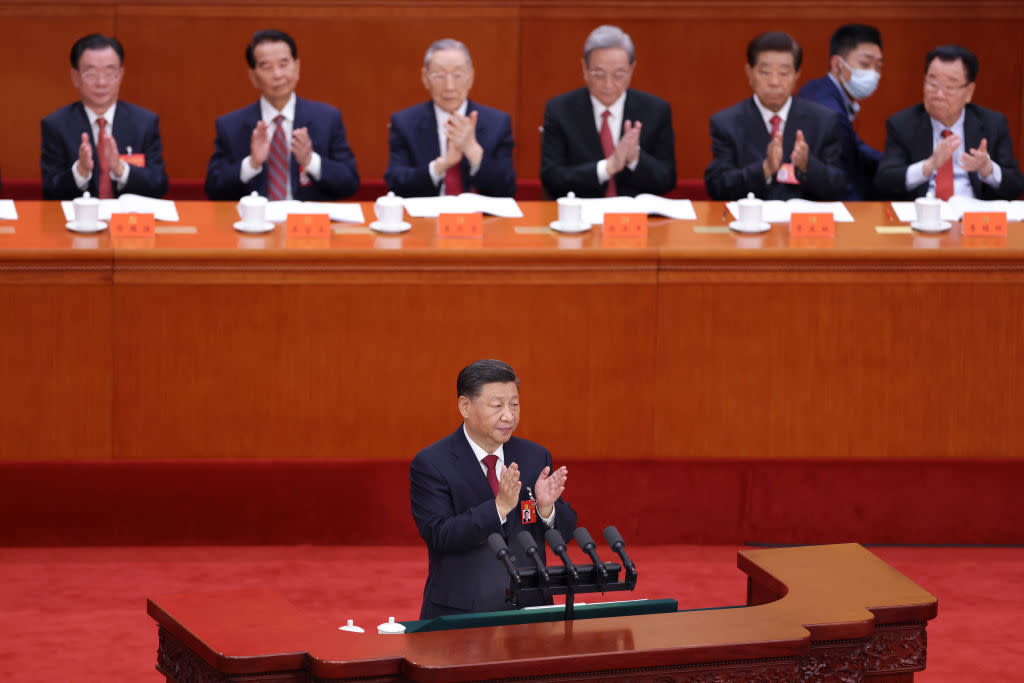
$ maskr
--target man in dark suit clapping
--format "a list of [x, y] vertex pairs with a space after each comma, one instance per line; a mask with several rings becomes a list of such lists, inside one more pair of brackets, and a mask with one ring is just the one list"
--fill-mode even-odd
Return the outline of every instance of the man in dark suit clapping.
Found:
[[586, 86], [552, 98], [546, 103], [542, 143], [541, 178], [544, 189], [553, 197], [560, 197], [571, 191], [580, 197], [629, 196], [645, 193], [662, 195], [672, 190], [676, 184], [674, 137], [670, 104], [659, 97], [629, 88], [636, 61], [634, 46], [630, 37], [617, 27], [605, 25], [594, 30], [585, 41], [582, 62], [583, 76]]
[[71, 49], [71, 77], [82, 98], [50, 114], [41, 121], [41, 167], [43, 196], [47, 199], [71, 199], [88, 190], [94, 197], [113, 198], [125, 192], [161, 198], [168, 191], [168, 179], [164, 164], [158, 117], [152, 111], [117, 99], [124, 74], [124, 49], [117, 39], [99, 34], [90, 34], [77, 41]]
[[510, 118], [507, 113], [470, 101], [468, 95], [473, 83], [474, 71], [468, 48], [461, 42], [451, 39], [435, 41], [427, 50], [421, 74], [423, 83], [431, 96], [431, 100], [397, 112], [391, 117], [389, 137], [389, 161], [385, 176], [388, 189], [401, 196], [417, 196], [456, 195], [467, 190], [490, 196], [515, 196], [516, 180], [512, 157], [514, 145]]
[[956, 196], [971, 197], [984, 200], [1017, 199], [1024, 190], [1024, 180], [1014, 156], [1007, 118], [1003, 114], [971, 103], [979, 66], [976, 56], [966, 48], [956, 45], [946, 45], [932, 51], [926, 56], [923, 102], [895, 114], [887, 122], [886, 148], [875, 179], [876, 187], [883, 197], [909, 200], [930, 193], [943, 200]]
[[734, 200], [752, 194], [763, 199], [801, 198], [820, 201], [838, 200], [846, 193], [847, 177], [841, 166], [841, 140], [837, 113], [810, 101], [792, 97], [802, 60], [802, 49], [789, 35], [781, 32], [767, 32], [756, 37], [748, 44], [745, 70], [754, 96], [713, 115], [710, 122], [713, 158], [705, 171], [705, 184], [710, 198], [721, 200]]
[[410, 494], [412, 514], [420, 534], [427, 544], [429, 565], [420, 618], [427, 619], [442, 615], [508, 609], [505, 597], [509, 581], [507, 572], [486, 542], [493, 532], [502, 535], [516, 564], [530, 564], [517, 536], [524, 530], [532, 534], [544, 558], [544, 534], [550, 528], [556, 528], [566, 539], [575, 531], [577, 515], [570, 505], [561, 499], [568, 473], [565, 467], [554, 469], [550, 452], [538, 444], [512, 436], [519, 422], [519, 380], [512, 368], [499, 360], [480, 360], [461, 370], [457, 382], [458, 406], [463, 422], [453, 433], [419, 452], [410, 466]]

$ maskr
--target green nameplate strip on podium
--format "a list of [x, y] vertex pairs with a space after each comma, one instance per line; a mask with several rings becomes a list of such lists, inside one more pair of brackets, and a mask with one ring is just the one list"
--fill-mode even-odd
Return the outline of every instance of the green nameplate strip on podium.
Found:
[[[452, 615], [447, 615], [431, 619], [402, 622], [408, 633], [546, 622], [559, 621], [564, 618], [565, 604], [525, 609]], [[587, 619], [678, 612], [678, 602], [672, 599], [655, 599], [653, 600], [636, 600], [574, 605], [574, 619]]]

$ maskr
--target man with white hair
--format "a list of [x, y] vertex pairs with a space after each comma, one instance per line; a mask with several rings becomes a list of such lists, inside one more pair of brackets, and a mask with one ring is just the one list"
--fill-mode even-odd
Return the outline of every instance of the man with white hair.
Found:
[[389, 161], [385, 176], [388, 189], [403, 197], [418, 196], [457, 195], [466, 191], [492, 196], [515, 196], [516, 186], [512, 154], [514, 145], [510, 117], [507, 113], [468, 100], [474, 74], [468, 47], [456, 40], [444, 39], [433, 43], [426, 52], [421, 75], [423, 83], [432, 99], [397, 112], [391, 116], [389, 139]]
[[546, 103], [542, 144], [541, 179], [544, 189], [553, 197], [563, 196], [571, 190], [579, 197], [632, 196], [643, 193], [664, 194], [676, 187], [676, 175], [671, 108], [668, 102], [653, 95], [628, 88], [636, 62], [633, 40], [617, 26], [604, 25], [595, 29], [585, 41], [582, 60], [583, 76], [586, 86], [552, 98]]

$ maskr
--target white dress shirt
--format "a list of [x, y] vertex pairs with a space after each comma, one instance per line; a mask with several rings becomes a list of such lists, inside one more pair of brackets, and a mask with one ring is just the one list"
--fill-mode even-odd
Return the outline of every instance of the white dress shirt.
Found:
[[[295, 119], [296, 96], [293, 92], [285, 105], [280, 111], [273, 107], [266, 98], [261, 96], [259, 101], [261, 113], [261, 118], [268, 126], [268, 139], [272, 140], [277, 126], [274, 120], [279, 114], [284, 117], [280, 124], [285, 138], [287, 148], [290, 150], [292, 135]], [[253, 170], [250, 163], [251, 155], [247, 155], [241, 164], [239, 177], [242, 183], [247, 183], [264, 170], [264, 164]], [[302, 170], [311, 178], [318, 181], [321, 175], [321, 157], [314, 149], [309, 165]], [[287, 186], [286, 199], [294, 199], [294, 193], [291, 184], [291, 176], [289, 172], [286, 180]]]
[[[960, 157], [966, 150], [965, 146], [966, 142], [964, 130], [965, 110], [962, 110], [958, 119], [948, 130], [959, 137], [961, 143], [953, 154], [953, 196], [975, 197], [967, 171], [962, 167]], [[928, 196], [935, 197], [935, 182], [938, 170], [933, 171], [929, 177], [924, 177], [923, 168], [927, 158], [908, 166], [905, 177], [905, 186], [907, 191], [911, 191], [927, 181], [928, 185]], [[997, 189], [1001, 183], [1001, 168], [996, 162], [992, 161], [993, 168], [990, 177], [981, 177], [981, 181]], [[942, 132], [948, 128], [937, 120], [930, 118], [933, 136], [933, 151], [942, 139]]]
[[[624, 105], [627, 94], [625, 90], [622, 95], [614, 102], [610, 106], [606, 107], [592, 95], [590, 96], [596, 128], [599, 135], [603, 124], [603, 115], [606, 110], [610, 112], [608, 123], [614, 145], [618, 144], [624, 120]], [[603, 159], [597, 162], [597, 174], [599, 183], [606, 183], [610, 178], [607, 168], [607, 159]], [[634, 162], [627, 164], [627, 168], [632, 171], [636, 169], [639, 162], [639, 157]]]
[[[97, 156], [101, 153], [99, 149], [99, 126], [97, 122], [99, 118], [104, 118], [106, 122], [106, 134], [113, 137], [113, 123], [116, 106], [116, 100], [107, 111], [101, 114], [94, 113], [89, 107], [84, 107], [91, 127], [93, 140], [97, 148]], [[82, 176], [78, 171], [77, 158], [71, 168], [73, 177], [79, 190], [86, 190], [92, 175], [92, 170], [88, 175]], [[121, 176], [116, 176], [112, 167], [110, 171], [110, 178], [117, 183], [117, 189], [121, 191], [127, 181], [130, 171], [130, 164], [124, 162], [124, 169]], [[99, 166], [99, 158], [93, 158], [94, 168], [98, 170]]]
[[771, 119], [777, 115], [781, 120], [779, 131], [783, 134], [793, 98], [790, 96], [778, 112], [773, 112], [762, 104], [755, 93], [753, 100], [763, 119], [767, 130], [770, 136], [772, 129]]
[[[433, 107], [437, 124], [437, 131], [440, 151], [440, 155], [444, 156], [447, 145], [446, 126], [451, 115], [440, 108], [434, 103]], [[437, 172], [433, 159], [428, 165], [428, 171], [432, 181], [435, 186], [441, 185], [440, 190], [442, 194], [447, 194], [442, 184], [446, 174]], [[468, 100], [464, 100], [455, 112], [461, 116], [465, 117], [468, 109]], [[480, 163], [469, 167], [470, 176], [474, 176], [479, 169]]]
[[[478, 445], [469, 435], [464, 423], [463, 430], [467, 440], [474, 454], [480, 463], [481, 469], [486, 479], [487, 467], [482, 460], [490, 453]], [[505, 469], [503, 451], [503, 444], [497, 447], [493, 453], [498, 459], [495, 468], [496, 475], [500, 483], [501, 476]], [[555, 515], [555, 509], [553, 505], [552, 511], [550, 516], [546, 518], [540, 517], [548, 527], [553, 526]], [[499, 519], [503, 525], [507, 518], [503, 516], [499, 513]], [[540, 515], [538, 507], [538, 517]], [[495, 504], [497, 510], [497, 501]]]

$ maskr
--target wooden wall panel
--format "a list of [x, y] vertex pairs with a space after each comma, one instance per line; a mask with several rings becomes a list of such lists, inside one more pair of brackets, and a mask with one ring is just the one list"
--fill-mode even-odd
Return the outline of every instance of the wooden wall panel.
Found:
[[[474, 285], [356, 285], [214, 286], [119, 285], [115, 297], [115, 369], [119, 389], [112, 408], [119, 417], [113, 436], [114, 459], [197, 458], [304, 458], [405, 459], [459, 425], [455, 387], [457, 370], [476, 358], [502, 358], [521, 374], [523, 415], [519, 435], [542, 443], [563, 458], [581, 454], [596, 458], [637, 457], [651, 452], [653, 428], [654, 337], [648, 331], [655, 315], [656, 295], [652, 272], [648, 285], [602, 285], [555, 288], [551, 285], [516, 284], [513, 274]], [[155, 350], [147, 355], [127, 352], [134, 348]], [[140, 403], [138, 395], [160, 399]]]
[[960, 42], [976, 50], [982, 64], [975, 101], [1007, 113], [1020, 158], [1024, 158], [1024, 41], [1024, 4], [1010, 0], [966, 0], [841, 2], [833, 0], [770, 3], [748, 0], [712, 3], [684, 0], [632, 3], [514, 0], [481, 4], [401, 0], [276, 3], [227, 0], [207, 4], [169, 0], [149, 3], [114, 1], [99, 5], [71, 0], [46, 5], [10, 0], [0, 3], [0, 13], [9, 37], [0, 48], [0, 76], [25, 106], [6, 107], [0, 117], [3, 131], [24, 131], [24, 135], [9, 135], [0, 155], [4, 178], [38, 178], [38, 119], [76, 96], [68, 78], [67, 53], [73, 40], [88, 31], [115, 32], [125, 43], [128, 62], [122, 98], [156, 110], [160, 115], [169, 172], [174, 178], [201, 178], [212, 150], [215, 117], [255, 100], [242, 53], [248, 36], [258, 28], [277, 27], [296, 35], [303, 67], [299, 94], [332, 103], [342, 110], [363, 178], [381, 179], [387, 163], [387, 120], [391, 112], [426, 98], [418, 74], [425, 46], [438, 37], [452, 36], [469, 44], [478, 74], [472, 98], [511, 113], [517, 141], [516, 164], [520, 178], [536, 178], [539, 173], [538, 130], [547, 98], [582, 83], [579, 59], [586, 34], [599, 23], [617, 23], [633, 35], [639, 54], [634, 86], [664, 96], [674, 107], [679, 177], [700, 178], [711, 153], [707, 121], [710, 114], [750, 94], [742, 71], [746, 41], [760, 31], [778, 27], [792, 33], [805, 48], [804, 81], [825, 73], [828, 37], [836, 26], [847, 21], [873, 22], [884, 32], [886, 65], [879, 92], [866, 102], [857, 126], [863, 138], [881, 148], [884, 143], [884, 121], [894, 111], [919, 101], [923, 58], [929, 49], [942, 42]]

